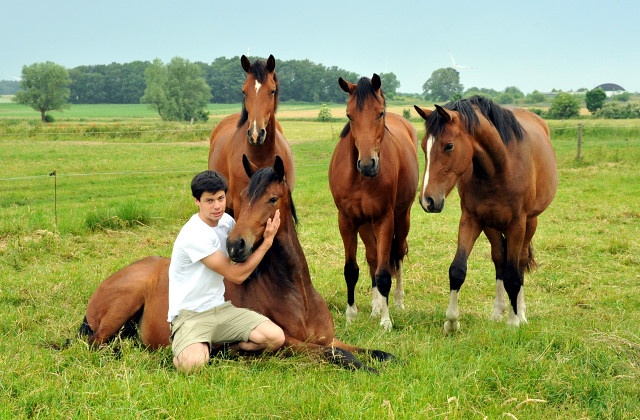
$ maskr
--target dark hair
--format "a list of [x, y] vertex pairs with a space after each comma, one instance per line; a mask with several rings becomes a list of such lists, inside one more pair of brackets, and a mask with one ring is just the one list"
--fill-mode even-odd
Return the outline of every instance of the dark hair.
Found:
[[226, 193], [228, 189], [227, 181], [222, 175], [215, 171], [206, 170], [198, 174], [192, 179], [191, 188], [193, 197], [199, 200], [204, 192], [215, 193], [222, 190]]

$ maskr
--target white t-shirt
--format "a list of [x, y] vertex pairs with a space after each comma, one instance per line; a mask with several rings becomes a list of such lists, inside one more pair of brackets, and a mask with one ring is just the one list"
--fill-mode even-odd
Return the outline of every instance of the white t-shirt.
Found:
[[223, 276], [205, 266], [200, 260], [220, 250], [227, 256], [226, 243], [227, 237], [235, 225], [235, 220], [226, 212], [219, 221], [217, 227], [211, 227], [201, 220], [198, 214], [193, 215], [181, 230], [174, 243], [169, 270], [169, 300], [168, 321], [171, 322], [179, 313], [183, 309], [201, 312], [224, 303], [224, 289]]

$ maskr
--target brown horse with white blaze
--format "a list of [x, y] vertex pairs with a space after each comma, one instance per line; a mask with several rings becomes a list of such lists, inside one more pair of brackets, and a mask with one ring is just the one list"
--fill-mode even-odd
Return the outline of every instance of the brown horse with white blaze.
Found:
[[279, 100], [279, 82], [275, 69], [276, 63], [272, 54], [265, 62], [257, 60], [252, 64], [244, 54], [241, 58], [241, 65], [247, 76], [241, 89], [244, 96], [242, 111], [226, 117], [217, 124], [210, 137], [210, 148], [207, 168], [221, 173], [227, 180], [229, 189], [227, 195], [227, 212], [233, 216], [235, 208], [239, 207], [241, 198], [240, 193], [248, 183], [247, 176], [240, 163], [244, 154], [258, 168], [271, 166], [277, 154], [283, 159], [288, 176], [290, 186], [293, 190], [295, 186], [295, 174], [294, 157], [280, 125], [276, 119], [276, 113]]
[[538, 217], [551, 203], [557, 190], [558, 180], [555, 155], [550, 140], [548, 126], [538, 115], [519, 108], [506, 109], [481, 96], [475, 96], [470, 98], [448, 103], [443, 106], [435, 105], [435, 111], [414, 107], [425, 121], [426, 132], [421, 144], [425, 154], [425, 173], [419, 201], [426, 212], [439, 212], [443, 210], [445, 198], [457, 183], [462, 212], [459, 225], [457, 252], [449, 270], [450, 290], [450, 302], [446, 313], [445, 332], [456, 332], [459, 328], [458, 298], [460, 289], [466, 277], [467, 259], [480, 233], [484, 232], [489, 241], [496, 274], [496, 294], [492, 319], [499, 320], [506, 309], [505, 290], [511, 303], [508, 324], [516, 326], [526, 321], [523, 290], [524, 272], [535, 265], [530, 244], [537, 227]]
[[[265, 315], [282, 328], [285, 334], [285, 341], [281, 349], [282, 354], [304, 353], [320, 355], [335, 363], [348, 368], [371, 370], [355, 357], [354, 352], [367, 352], [376, 360], [387, 360], [395, 358], [392, 354], [379, 350], [368, 350], [343, 343], [335, 337], [333, 320], [326, 303], [311, 282], [308, 266], [296, 232], [297, 218], [282, 159], [277, 155], [273, 166], [253, 171], [254, 166], [243, 156], [243, 165], [250, 182], [242, 192], [242, 206], [238, 208], [236, 224], [229, 236], [226, 244], [229, 256], [235, 262], [243, 262], [261, 242], [267, 221], [279, 209], [281, 222], [271, 247], [253, 273], [240, 285], [225, 280], [225, 299], [237, 306], [251, 309]], [[80, 333], [88, 336], [89, 344], [98, 345], [108, 342], [121, 330], [123, 335], [134, 335], [138, 332], [144, 345], [154, 348], [170, 345], [170, 326], [167, 321], [168, 303], [168, 258], [148, 257], [120, 270], [105, 280], [91, 297]]]
[[354, 291], [359, 275], [359, 267], [356, 260], [358, 233], [364, 243], [372, 282], [372, 315], [382, 314], [380, 324], [386, 330], [393, 328], [387, 304], [393, 276], [397, 278], [394, 294], [396, 307], [404, 308], [404, 293], [402, 281], [402, 262], [408, 250], [407, 240], [410, 224], [410, 211], [417, 192], [419, 171], [417, 156], [417, 137], [415, 128], [401, 116], [386, 112], [380, 77], [375, 73], [371, 79], [363, 77], [355, 85], [339, 78], [339, 85], [349, 96], [346, 109], [348, 119], [332, 157], [329, 170], [329, 184], [338, 212], [338, 223], [345, 250], [344, 275], [348, 291], [346, 317], [349, 324], [357, 314]]

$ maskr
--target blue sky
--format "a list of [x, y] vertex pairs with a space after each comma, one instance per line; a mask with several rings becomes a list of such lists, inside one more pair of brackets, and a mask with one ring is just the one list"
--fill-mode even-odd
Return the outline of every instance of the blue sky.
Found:
[[579, 1], [476, 1], [333, 1], [183, 0], [179, 1], [117, 0], [96, 2], [92, 0], [21, 0], [1, 2], [0, 11], [0, 80], [10, 80], [20, 75], [22, 66], [38, 62], [51, 61], [70, 69], [79, 65], [119, 63], [159, 58], [165, 62], [176, 56], [209, 63], [218, 57], [232, 57], [244, 54], [266, 57], [272, 53], [277, 60], [305, 59], [328, 66], [334, 66], [370, 77], [373, 73], [392, 72], [400, 79], [400, 92], [421, 93], [423, 84], [437, 68], [452, 66], [449, 49], [457, 64], [476, 67], [458, 70], [465, 89], [475, 86], [501, 90], [508, 86], [516, 86], [526, 93], [533, 91], [590, 89], [601, 83], [617, 83], [630, 92], [640, 92], [640, 0]]

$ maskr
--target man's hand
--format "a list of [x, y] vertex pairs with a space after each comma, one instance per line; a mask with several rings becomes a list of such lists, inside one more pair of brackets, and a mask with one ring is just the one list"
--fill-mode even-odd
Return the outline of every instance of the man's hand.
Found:
[[273, 240], [278, 230], [280, 223], [280, 214], [279, 209], [277, 209], [273, 218], [269, 218], [267, 222], [263, 236], [263, 240], [268, 243], [269, 247], [273, 242]]

